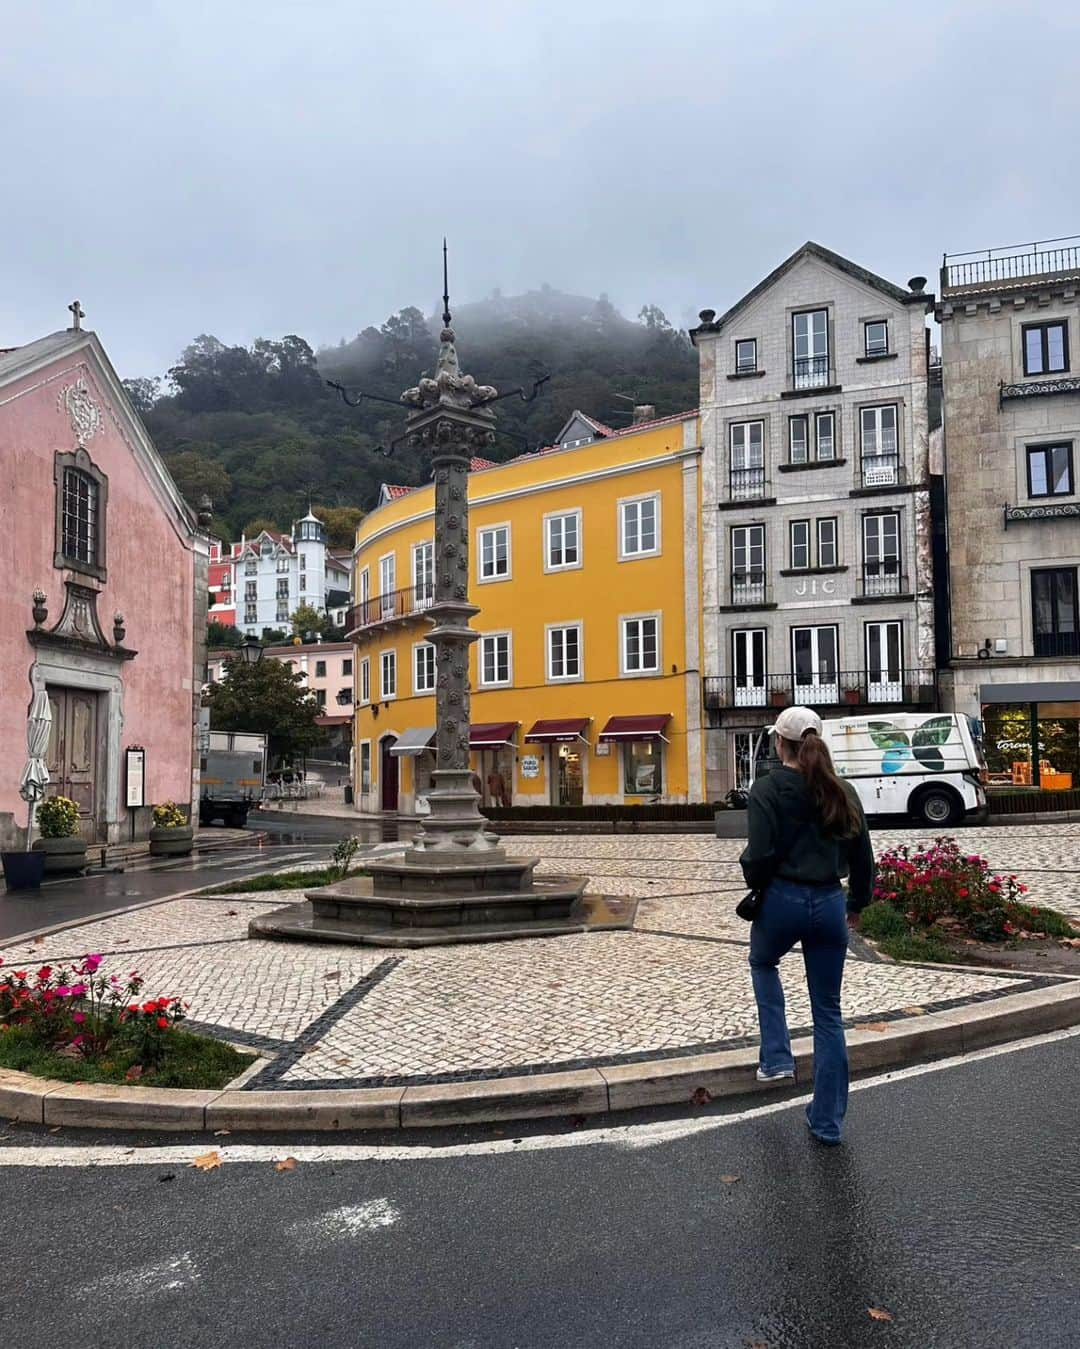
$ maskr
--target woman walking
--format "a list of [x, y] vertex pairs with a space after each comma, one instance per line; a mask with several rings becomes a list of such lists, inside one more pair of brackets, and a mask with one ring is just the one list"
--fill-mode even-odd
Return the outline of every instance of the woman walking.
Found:
[[[778, 961], [801, 941], [814, 1027], [814, 1093], [806, 1112], [811, 1133], [823, 1144], [840, 1143], [848, 1092], [848, 1062], [841, 1012], [841, 985], [846, 954], [848, 925], [857, 926], [857, 914], [871, 901], [874, 878], [874, 860], [864, 815], [854, 790], [836, 775], [827, 745], [821, 740], [822, 719], [809, 708], [786, 708], [773, 728], [780, 767], [754, 782], [748, 808], [748, 844], [740, 858], [747, 885], [765, 896], [752, 925], [749, 961], [758, 1012], [761, 1042], [758, 1081], [777, 1081], [795, 1076]], [[847, 900], [839, 881], [849, 876]]]

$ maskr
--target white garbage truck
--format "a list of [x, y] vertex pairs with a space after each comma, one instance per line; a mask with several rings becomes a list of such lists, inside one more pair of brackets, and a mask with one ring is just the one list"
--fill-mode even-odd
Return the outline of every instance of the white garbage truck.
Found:
[[257, 733], [207, 731], [202, 748], [200, 783], [200, 824], [206, 826], [220, 818], [228, 827], [241, 828], [245, 826], [249, 810], [257, 807], [263, 797], [266, 765], [266, 735]]
[[843, 717], [825, 720], [823, 733], [839, 775], [854, 785], [866, 815], [905, 815], [931, 827], [949, 827], [967, 819], [978, 821], [986, 817], [987, 802], [983, 781], [985, 767], [980, 723], [961, 713], [890, 713], [879, 715]]

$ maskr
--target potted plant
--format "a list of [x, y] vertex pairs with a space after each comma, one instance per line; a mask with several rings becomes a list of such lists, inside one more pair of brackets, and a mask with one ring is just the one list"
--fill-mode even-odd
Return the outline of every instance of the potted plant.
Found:
[[861, 700], [861, 689], [857, 686], [844, 688], [844, 702], [850, 705], [858, 705]]
[[149, 835], [151, 856], [184, 855], [192, 851], [194, 832], [193, 827], [181, 809], [171, 800], [152, 807], [154, 824]]
[[772, 691], [771, 696], [771, 704], [775, 707], [783, 708], [789, 705], [790, 699], [786, 690], [777, 689]]
[[79, 812], [77, 804], [69, 798], [60, 795], [45, 798], [38, 808], [37, 817], [40, 836], [33, 844], [33, 849], [44, 854], [44, 874], [80, 873], [87, 867], [86, 842], [79, 834]]

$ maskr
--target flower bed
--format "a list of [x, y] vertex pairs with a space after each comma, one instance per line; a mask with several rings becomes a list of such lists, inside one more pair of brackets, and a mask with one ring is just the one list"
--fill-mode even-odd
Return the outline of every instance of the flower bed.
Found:
[[91, 954], [72, 966], [43, 964], [35, 970], [22, 969], [0, 972], [0, 1066], [70, 1081], [138, 1082], [144, 1085], [202, 1088], [222, 1087], [253, 1060], [228, 1045], [179, 1030], [186, 1008], [176, 997], [142, 998], [143, 980], [136, 970], [123, 977], [100, 973], [101, 955]]
[[955, 960], [954, 942], [967, 940], [985, 943], [1003, 943], [1041, 937], [1074, 938], [1076, 931], [1066, 918], [1052, 910], [1032, 905], [1023, 899], [1028, 889], [1015, 876], [994, 874], [985, 858], [961, 851], [954, 838], [938, 838], [931, 846], [917, 850], [904, 846], [891, 849], [879, 857], [873, 903], [863, 912], [861, 930], [884, 950], [900, 959]]

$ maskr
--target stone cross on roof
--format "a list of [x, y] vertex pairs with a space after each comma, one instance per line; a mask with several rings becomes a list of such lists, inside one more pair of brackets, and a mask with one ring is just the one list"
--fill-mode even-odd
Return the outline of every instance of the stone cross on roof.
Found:
[[73, 317], [71, 329], [78, 332], [81, 328], [81, 319], [85, 317], [85, 314], [81, 307], [79, 300], [75, 299], [72, 303], [67, 306]]

